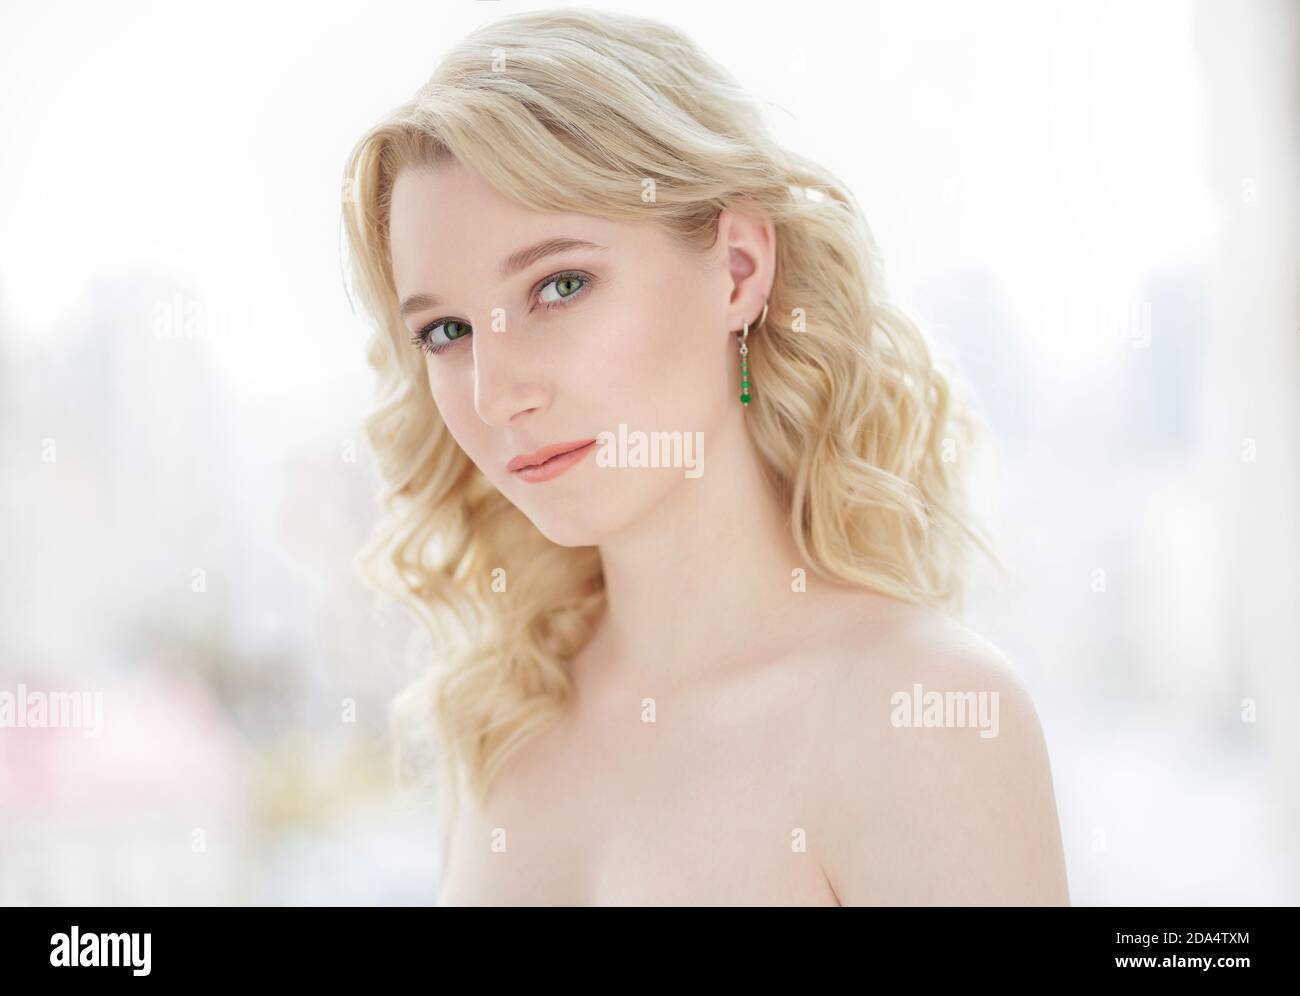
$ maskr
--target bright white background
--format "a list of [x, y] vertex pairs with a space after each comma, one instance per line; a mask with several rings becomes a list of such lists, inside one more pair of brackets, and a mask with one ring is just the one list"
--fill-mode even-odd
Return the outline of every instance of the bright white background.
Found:
[[[392, 787], [384, 709], [423, 653], [400, 611], [366, 593], [349, 566], [371, 523], [377, 480], [357, 426], [371, 400], [362, 321], [351, 313], [340, 271], [339, 190], [344, 159], [361, 131], [423, 83], [441, 52], [478, 24], [529, 5], [500, 2], [329, 4], [8, 3], [0, 11], [0, 686], [102, 691], [105, 732], [0, 729], [0, 903], [432, 902], [438, 876], [427, 799]], [[1282, 1], [1037, 3], [596, 4], [667, 20], [685, 29], [766, 103], [780, 138], [828, 166], [853, 188], [885, 252], [891, 288], [958, 364], [1002, 446], [980, 496], [1011, 572], [981, 576], [968, 621], [1011, 655], [1033, 691], [1049, 741], [1074, 901], [1080, 904], [1300, 903], [1300, 764], [1298, 638], [1300, 308], [1297, 301], [1297, 6]]]

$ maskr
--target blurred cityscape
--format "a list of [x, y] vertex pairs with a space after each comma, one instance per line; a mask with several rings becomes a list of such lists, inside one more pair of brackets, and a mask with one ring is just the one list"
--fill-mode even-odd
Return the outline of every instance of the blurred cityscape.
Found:
[[103, 696], [103, 729], [95, 737], [60, 728], [8, 731], [0, 739], [0, 902], [291, 903], [341, 902], [428, 903], [436, 880], [428, 804], [415, 789], [397, 785], [388, 745], [387, 702], [408, 678], [410, 627], [357, 580], [349, 562], [366, 535], [378, 482], [359, 438], [358, 413], [320, 397], [308, 432], [289, 426], [219, 373], [211, 358], [223, 329], [204, 323], [202, 302], [161, 275], [124, 271], [97, 279], [64, 315], [58, 340], [0, 336], [5, 570], [0, 576], [0, 649], [6, 690], [92, 691]]

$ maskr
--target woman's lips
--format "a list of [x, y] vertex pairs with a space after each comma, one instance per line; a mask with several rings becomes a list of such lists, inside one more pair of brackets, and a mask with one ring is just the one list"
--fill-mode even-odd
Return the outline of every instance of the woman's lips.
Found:
[[525, 467], [539, 465], [551, 458], [576, 449], [592, 441], [588, 439], [580, 439], [571, 442], [552, 444], [543, 447], [530, 453], [522, 454], [511, 459], [507, 465], [507, 471], [515, 471]]
[[536, 483], [552, 479], [563, 473], [579, 462], [585, 455], [595, 447], [597, 441], [593, 440], [575, 448], [555, 454], [539, 464], [518, 467], [511, 470], [517, 477], [527, 482]]

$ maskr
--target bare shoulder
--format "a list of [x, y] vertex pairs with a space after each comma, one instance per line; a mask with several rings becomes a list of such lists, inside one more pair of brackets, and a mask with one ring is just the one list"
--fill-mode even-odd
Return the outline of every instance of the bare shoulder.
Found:
[[811, 839], [828, 880], [843, 904], [1012, 905], [1068, 904], [1068, 887], [1046, 740], [1032, 698], [1011, 660], [999, 648], [957, 620], [935, 610], [871, 596], [863, 599], [861, 616], [843, 621], [821, 670], [817, 823]]

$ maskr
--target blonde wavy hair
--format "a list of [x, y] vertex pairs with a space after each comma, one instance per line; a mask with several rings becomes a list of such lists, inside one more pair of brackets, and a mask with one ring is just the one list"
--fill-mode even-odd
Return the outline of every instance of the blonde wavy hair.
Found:
[[[565, 663], [587, 643], [605, 603], [598, 550], [554, 545], [484, 477], [451, 436], [433, 404], [422, 355], [399, 320], [387, 236], [393, 179], [402, 168], [452, 157], [481, 174], [497, 191], [534, 210], [659, 223], [687, 251], [711, 246], [723, 207], [765, 213], [775, 223], [776, 264], [766, 323], [750, 339], [750, 365], [759, 391], [744, 414], [768, 475], [789, 508], [794, 541], [808, 568], [825, 577], [960, 615], [969, 551], [977, 545], [997, 561], [987, 541], [969, 524], [962, 472], [979, 426], [911, 320], [883, 297], [875, 242], [850, 191], [832, 173], [773, 141], [759, 108], [730, 75], [676, 28], [648, 19], [578, 8], [515, 14], [476, 30], [444, 57], [425, 86], [360, 138], [345, 168], [343, 206], [350, 280], [377, 326], [369, 344], [369, 362], [378, 375], [379, 403], [364, 425], [383, 477], [382, 515], [356, 564], [369, 584], [406, 604], [433, 639], [434, 662], [395, 702], [394, 724], [426, 734], [453, 800], [466, 788], [481, 802], [510, 757], [561, 713], [572, 691]], [[508, 590], [493, 590], [498, 567], [509, 577]]]

